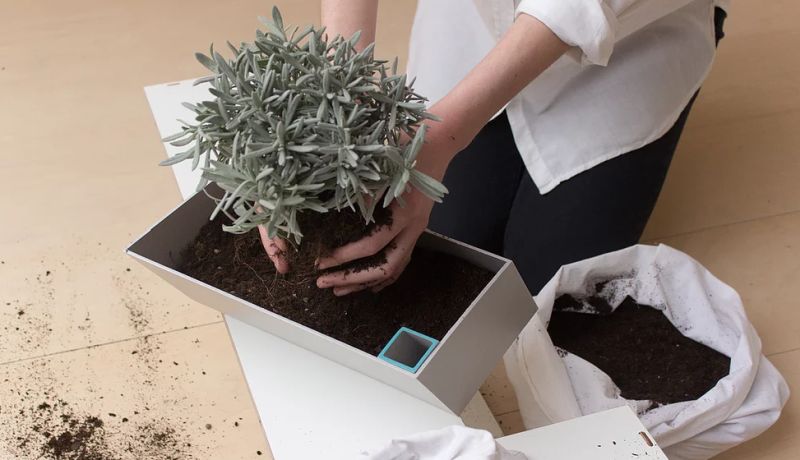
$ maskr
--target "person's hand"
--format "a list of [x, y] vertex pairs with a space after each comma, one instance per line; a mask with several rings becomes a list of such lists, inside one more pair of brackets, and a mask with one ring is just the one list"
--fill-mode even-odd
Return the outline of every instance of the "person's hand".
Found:
[[[352, 261], [384, 252], [387, 260], [382, 265], [351, 273], [345, 269], [324, 274], [317, 279], [317, 287], [322, 288], [332, 288], [335, 295], [340, 296], [367, 289], [377, 292], [396, 281], [409, 262], [417, 240], [427, 226], [434, 202], [411, 186], [403, 196], [406, 205], [402, 206], [395, 200], [390, 206], [393, 223], [360, 240], [335, 249], [330, 255], [319, 260], [317, 266], [318, 270], [327, 270]], [[440, 101], [429, 111], [443, 119], [427, 129], [424, 145], [417, 156], [416, 168], [437, 180], [441, 181], [447, 166], [457, 152], [466, 147], [479, 129], [463, 123], [464, 115], [471, 112], [462, 110], [451, 110]], [[280, 239], [270, 239], [265, 229], [259, 226], [262, 244], [279, 273], [287, 273], [290, 268], [285, 255], [287, 248], [286, 242]]]
[[[335, 295], [340, 296], [368, 289], [376, 292], [395, 282], [410, 261], [412, 252], [417, 240], [427, 226], [433, 206], [433, 201], [411, 186], [403, 196], [406, 205], [402, 206], [395, 200], [390, 206], [393, 223], [360, 240], [335, 249], [331, 255], [319, 260], [317, 269], [326, 270], [359, 259], [377, 254], [383, 250], [387, 261], [380, 266], [357, 271], [342, 270], [325, 274], [317, 278], [317, 287], [322, 288], [332, 288]], [[441, 101], [429, 110], [443, 120], [430, 125], [425, 137], [425, 143], [417, 156], [416, 169], [441, 182], [448, 164], [455, 154], [466, 146], [478, 131], [471, 131], [462, 124], [463, 114], [449, 110]]]
[[410, 261], [412, 252], [417, 240], [427, 226], [433, 204], [431, 200], [415, 189], [411, 189], [403, 195], [405, 206], [401, 206], [395, 201], [391, 204], [392, 222], [390, 226], [384, 226], [372, 234], [360, 240], [335, 249], [328, 257], [322, 258], [318, 261], [318, 269], [323, 270], [376, 254], [383, 251], [387, 261], [381, 265], [363, 270], [353, 272], [346, 270], [325, 274], [317, 279], [317, 287], [322, 288], [333, 288], [334, 295], [341, 296], [367, 289], [377, 292], [396, 281]]
[[262, 244], [268, 256], [273, 263], [278, 273], [285, 274], [289, 272], [289, 265], [286, 256], [287, 246], [285, 240], [278, 238], [269, 238], [266, 228], [260, 225], [258, 228]]

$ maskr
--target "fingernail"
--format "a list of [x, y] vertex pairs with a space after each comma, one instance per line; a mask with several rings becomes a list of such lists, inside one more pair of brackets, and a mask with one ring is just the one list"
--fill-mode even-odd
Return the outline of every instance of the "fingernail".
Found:
[[321, 277], [316, 280], [316, 284], [318, 288], [326, 288], [326, 280], [325, 280]]

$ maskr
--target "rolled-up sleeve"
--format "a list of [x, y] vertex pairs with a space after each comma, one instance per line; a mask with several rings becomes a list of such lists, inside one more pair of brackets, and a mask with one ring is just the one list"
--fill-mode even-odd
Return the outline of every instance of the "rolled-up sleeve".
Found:
[[516, 8], [515, 15], [526, 14], [536, 18], [547, 26], [564, 42], [580, 51], [581, 60], [591, 64], [606, 65], [613, 51], [615, 43], [625, 35], [629, 34], [660, 18], [677, 10], [693, 0], [520, 0]]

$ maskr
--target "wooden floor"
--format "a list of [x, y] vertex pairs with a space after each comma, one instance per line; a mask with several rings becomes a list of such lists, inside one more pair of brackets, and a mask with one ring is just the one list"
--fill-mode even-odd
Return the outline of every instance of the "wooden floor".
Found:
[[[17, 436], [41, 422], [45, 402], [76, 418], [95, 414], [104, 420], [106, 440], [111, 447], [155, 433], [169, 436], [170, 443], [121, 458], [157, 458], [168, 450], [202, 459], [269, 458], [269, 452], [223, 323], [216, 312], [191, 302], [124, 256], [122, 248], [181, 200], [170, 170], [156, 166], [164, 154], [142, 90], [146, 85], [194, 77], [204, 73], [192, 54], [210, 44], [250, 39], [258, 16], [268, 14], [269, 5], [251, 0], [235, 2], [235, 12], [226, 2], [192, 1], [101, 2], [97, 0], [0, 2], [0, 154], [2, 158], [0, 249], [0, 376], [0, 458], [19, 458]], [[770, 358], [795, 389], [800, 389], [800, 305], [793, 290], [800, 281], [800, 171], [800, 30], [795, 22], [800, 6], [790, 0], [735, 1], [716, 63], [691, 116], [645, 240], [666, 243], [692, 255], [740, 292]], [[719, 457], [727, 459], [795, 459], [800, 451], [800, 403], [793, 397], [780, 421], [764, 435]], [[382, 2], [378, 41], [380, 56], [404, 55], [414, 2]], [[482, 387], [491, 408], [508, 433], [520, 429], [519, 413], [501, 368]], [[280, 1], [287, 23], [319, 22], [317, 1]]]

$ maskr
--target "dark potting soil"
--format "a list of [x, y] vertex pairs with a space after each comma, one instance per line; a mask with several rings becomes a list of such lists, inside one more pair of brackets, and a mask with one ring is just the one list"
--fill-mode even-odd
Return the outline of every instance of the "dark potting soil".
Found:
[[[415, 247], [410, 263], [396, 282], [376, 294], [368, 290], [340, 297], [335, 297], [330, 289], [319, 289], [315, 280], [323, 273], [315, 269], [315, 261], [339, 247], [393, 223], [388, 210], [376, 211], [375, 223], [368, 227], [360, 216], [350, 211], [321, 213], [311, 212], [302, 214], [298, 220], [304, 235], [300, 248], [289, 248], [286, 255], [292, 271], [285, 275], [279, 275], [266, 255], [257, 231], [236, 236], [222, 231], [223, 217], [204, 225], [197, 237], [182, 254], [179, 270], [190, 276], [376, 356], [402, 325], [441, 340], [493, 276], [491, 272], [449, 255]], [[330, 271], [346, 270], [355, 272], [380, 265], [386, 261], [385, 253], [379, 254]]]
[[73, 458], [83, 460], [107, 460], [111, 458], [104, 443], [102, 434], [104, 423], [99, 417], [89, 416], [82, 419], [65, 416], [67, 424], [59, 433], [51, 434], [43, 449], [43, 453], [54, 458]]
[[[582, 304], [570, 295], [562, 295], [556, 300], [548, 330], [555, 345], [592, 363], [606, 373], [620, 389], [622, 397], [633, 400], [650, 400], [659, 405], [698, 399], [729, 373], [730, 358], [681, 334], [662, 312], [650, 306], [638, 304], [629, 297], [612, 313], [601, 304], [596, 307], [597, 315], [571, 311]], [[591, 299], [587, 299], [591, 306], [595, 306]]]
[[[74, 411], [69, 403], [61, 399], [51, 399], [32, 406], [17, 409], [17, 423], [12, 428], [14, 435], [8, 438], [9, 433], [3, 433], [7, 439], [2, 439], [18, 459], [63, 460], [113, 460], [130, 459], [188, 460], [196, 457], [190, 453], [191, 444], [184, 441], [182, 436], [162, 419], [149, 419], [143, 422], [122, 418], [121, 423], [132, 426], [127, 430], [120, 430], [119, 424], [108, 429], [108, 422], [117, 418], [116, 413], [109, 413], [107, 419]], [[140, 413], [135, 410], [132, 416], [136, 417]]]

